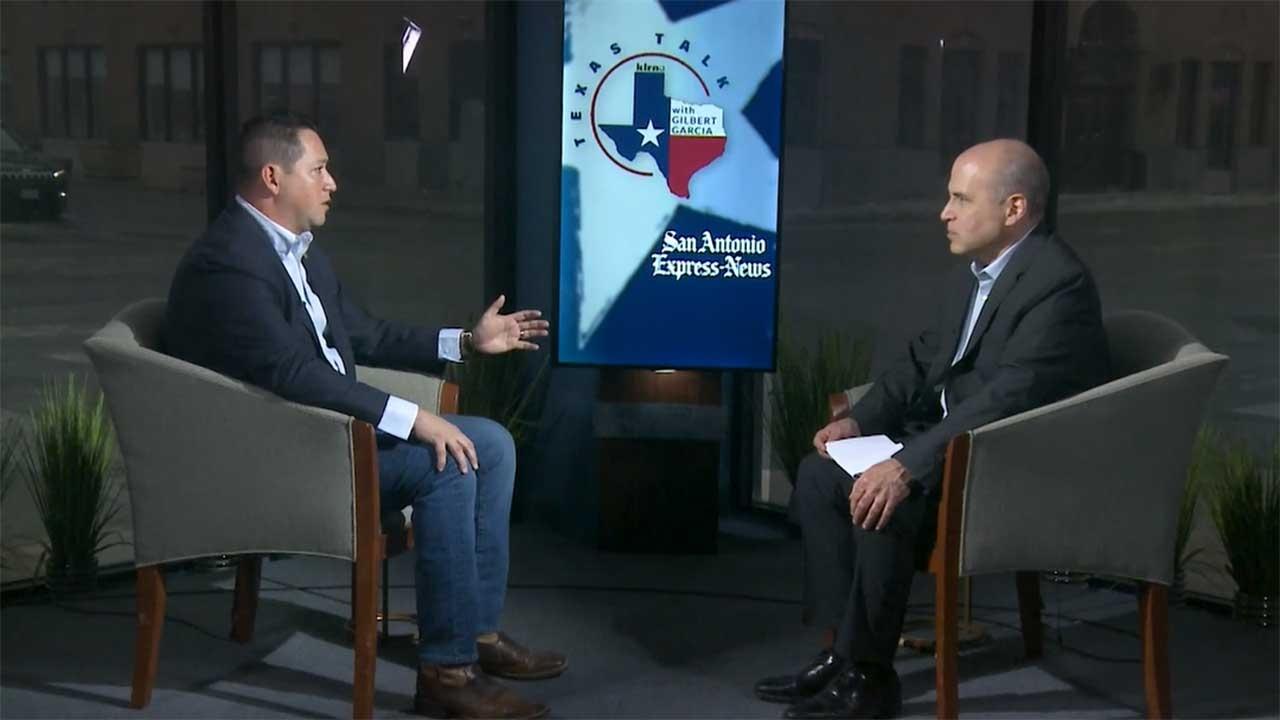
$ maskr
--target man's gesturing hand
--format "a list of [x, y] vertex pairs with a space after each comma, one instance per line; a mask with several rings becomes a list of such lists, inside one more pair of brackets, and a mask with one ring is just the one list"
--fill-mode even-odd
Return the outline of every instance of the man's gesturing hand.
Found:
[[435, 447], [437, 472], [441, 472], [445, 469], [447, 454], [452, 456], [464, 475], [472, 468], [478, 469], [478, 460], [474, 445], [470, 439], [460, 431], [458, 427], [438, 416], [419, 409], [412, 431], [413, 436], [423, 443]]
[[894, 511], [900, 502], [909, 496], [910, 489], [907, 483], [910, 479], [910, 474], [895, 458], [889, 458], [867, 469], [855, 482], [849, 498], [851, 515], [853, 523], [867, 530], [881, 530], [887, 525]]
[[829, 459], [829, 455], [825, 447], [826, 443], [838, 440], [860, 436], [860, 430], [855, 420], [848, 417], [831, 422], [816, 432], [813, 441], [815, 449], [820, 456]]
[[499, 354], [514, 350], [537, 350], [539, 346], [528, 340], [538, 337], [548, 336], [549, 321], [540, 320], [541, 312], [537, 310], [523, 310], [505, 315], [498, 314], [505, 303], [505, 295], [500, 295], [483, 314], [473, 331], [472, 338], [475, 350], [484, 354]]

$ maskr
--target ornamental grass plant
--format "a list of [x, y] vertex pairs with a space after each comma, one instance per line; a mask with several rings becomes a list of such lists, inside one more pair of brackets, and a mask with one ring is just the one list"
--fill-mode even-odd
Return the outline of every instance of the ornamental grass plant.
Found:
[[1235, 581], [1240, 593], [1254, 598], [1270, 598], [1273, 603], [1280, 594], [1280, 452], [1280, 445], [1274, 443], [1268, 453], [1259, 456], [1241, 441], [1223, 443], [1219, 454], [1220, 474], [1208, 489], [1210, 513], [1226, 551], [1228, 562], [1225, 569]]
[[78, 384], [75, 375], [70, 375], [65, 383], [48, 383], [42, 391], [40, 404], [31, 414], [31, 430], [24, 454], [28, 473], [27, 482], [46, 536], [40, 542], [43, 549], [40, 565], [50, 589], [56, 592], [90, 589], [96, 581], [98, 553], [119, 543], [119, 534], [108, 529], [120, 511], [120, 485], [110, 478], [114, 444], [101, 395], [92, 403], [85, 388]]
[[793, 341], [779, 342], [777, 369], [768, 401], [771, 409], [768, 430], [775, 454], [794, 487], [800, 462], [812, 450], [813, 435], [830, 421], [829, 395], [867, 382], [870, 368], [871, 344], [863, 338], [849, 339], [834, 331], [821, 336], [812, 352]]

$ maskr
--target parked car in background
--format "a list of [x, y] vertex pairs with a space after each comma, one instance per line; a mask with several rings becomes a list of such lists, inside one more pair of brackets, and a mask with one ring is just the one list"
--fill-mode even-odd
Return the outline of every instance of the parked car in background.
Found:
[[68, 161], [45, 156], [24, 143], [7, 128], [0, 128], [0, 213], [5, 220], [18, 219], [58, 219], [66, 207], [70, 169]]

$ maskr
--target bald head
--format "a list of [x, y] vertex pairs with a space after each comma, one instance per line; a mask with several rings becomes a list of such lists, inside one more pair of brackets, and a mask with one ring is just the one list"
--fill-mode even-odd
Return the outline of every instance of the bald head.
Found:
[[1021, 141], [1002, 139], [976, 145], [966, 150], [955, 160], [948, 183], [948, 201], [940, 216], [946, 225], [950, 249], [954, 254], [965, 255], [982, 264], [990, 263], [1004, 250], [1025, 236], [1044, 216], [1049, 187], [1049, 176], [1043, 162], [1033, 149]]
[[1036, 151], [1024, 142], [1014, 139], [998, 139], [973, 146], [957, 157], [956, 164], [972, 162], [977, 166], [978, 173], [989, 185], [992, 197], [998, 202], [1006, 202], [1011, 196], [1019, 195], [1025, 198], [1027, 219], [1031, 224], [1038, 223], [1044, 215], [1048, 199], [1050, 179], [1046, 166]]

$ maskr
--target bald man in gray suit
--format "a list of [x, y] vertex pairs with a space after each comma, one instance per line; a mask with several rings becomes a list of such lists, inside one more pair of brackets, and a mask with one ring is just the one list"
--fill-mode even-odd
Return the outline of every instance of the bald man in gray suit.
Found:
[[[805, 620], [825, 629], [823, 651], [797, 673], [767, 678], [755, 684], [758, 697], [789, 704], [785, 718], [894, 718], [901, 710], [901, 687], [892, 665], [905, 614], [916, 557], [933, 545], [943, 454], [950, 438], [982, 425], [1086, 390], [1108, 378], [1107, 347], [1098, 294], [1091, 274], [1072, 249], [1042, 225], [1049, 187], [1048, 171], [1034, 150], [1018, 140], [996, 140], [969, 148], [955, 160], [948, 184], [948, 200], [941, 213], [951, 253], [968, 258], [939, 288], [944, 303], [933, 326], [917, 336], [850, 412], [815, 433], [815, 451], [800, 466], [790, 511], [802, 526], [805, 561]], [[827, 457], [825, 444], [833, 440], [883, 433], [904, 444], [899, 453], [852, 478]]]

